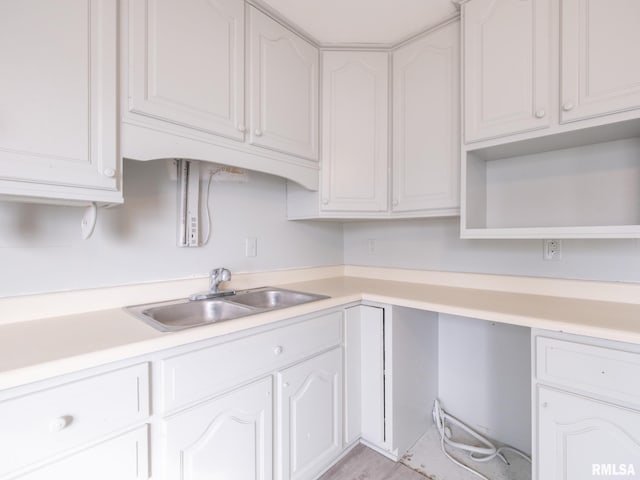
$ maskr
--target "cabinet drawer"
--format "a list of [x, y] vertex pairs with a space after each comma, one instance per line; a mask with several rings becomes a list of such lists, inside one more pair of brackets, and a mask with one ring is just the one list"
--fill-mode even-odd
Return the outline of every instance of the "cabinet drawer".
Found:
[[3, 457], [0, 463], [0, 477], [4, 474], [122, 428], [148, 417], [149, 413], [149, 393], [148, 364], [145, 363], [52, 387], [5, 400], [0, 402], [0, 451]]
[[640, 405], [640, 382], [635, 381], [640, 377], [640, 354], [602, 347], [543, 337], [536, 337], [536, 375], [538, 380], [604, 396], [621, 401]]
[[84, 446], [80, 449], [62, 457], [57, 457], [26, 471], [22, 471], [15, 476], [10, 476], [8, 480], [86, 480], [148, 480], [148, 427], [145, 425], [106, 440]]
[[162, 390], [161, 410], [167, 411], [212, 395], [249, 379], [277, 369], [320, 351], [330, 348], [341, 343], [342, 319], [342, 312], [336, 312], [274, 330], [168, 358], [161, 362]]

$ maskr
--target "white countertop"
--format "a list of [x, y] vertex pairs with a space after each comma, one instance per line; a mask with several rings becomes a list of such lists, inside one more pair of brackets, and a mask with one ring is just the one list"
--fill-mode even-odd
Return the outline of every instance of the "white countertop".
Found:
[[[285, 288], [327, 295], [332, 298], [298, 306], [250, 316], [226, 322], [169, 333], [161, 333], [120, 308], [9, 323], [0, 325], [0, 390], [193, 342], [265, 325], [282, 320], [362, 300], [386, 304], [390, 304], [536, 328], [546, 329], [640, 344], [640, 303], [619, 298], [626, 296], [632, 299], [640, 292], [640, 285], [623, 284], [624, 295], [602, 294], [603, 286], [590, 282], [578, 283], [588, 297], [590, 288], [597, 299], [552, 296], [540, 294], [545, 288], [530, 288], [534, 293], [524, 293], [515, 281], [513, 291], [507, 291], [490, 280], [481, 286], [491, 288], [468, 288], [469, 278], [455, 285], [448, 281], [426, 283], [423, 275], [407, 275], [411, 282], [383, 279], [398, 277], [399, 270], [359, 269], [349, 272], [360, 276], [331, 276], [300, 282], [301, 275], [291, 275], [297, 282], [277, 284]], [[576, 286], [570, 281], [567, 292]], [[479, 276], [470, 283], [478, 283]], [[607, 297], [616, 299], [608, 302]]]

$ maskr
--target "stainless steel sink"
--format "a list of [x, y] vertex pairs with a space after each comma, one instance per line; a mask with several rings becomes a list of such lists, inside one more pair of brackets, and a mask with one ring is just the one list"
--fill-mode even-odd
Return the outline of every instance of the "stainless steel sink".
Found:
[[202, 300], [193, 300], [183, 299], [172, 301], [126, 307], [125, 309], [160, 331], [168, 332], [235, 319], [249, 315], [288, 307], [323, 299], [329, 297], [282, 289], [267, 287], [243, 291], [235, 294], [218, 298]]
[[255, 313], [255, 309], [217, 299], [197, 301], [182, 300], [157, 304], [142, 305], [133, 307], [127, 307], [127, 309], [152, 326], [162, 331], [172, 331], [229, 320]]
[[261, 309], [279, 309], [302, 304], [328, 297], [288, 290], [267, 287], [238, 293], [234, 296], [229, 298], [229, 301], [239, 304]]

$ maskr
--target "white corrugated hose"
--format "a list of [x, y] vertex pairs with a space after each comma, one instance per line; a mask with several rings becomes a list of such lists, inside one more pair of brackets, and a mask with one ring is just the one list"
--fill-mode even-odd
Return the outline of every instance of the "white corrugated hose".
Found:
[[[465, 451], [469, 453], [469, 458], [476, 462], [486, 462], [498, 457], [507, 464], [509, 463], [502, 452], [507, 451], [514, 453], [522, 457], [531, 463], [531, 458], [524, 453], [512, 447], [506, 446], [497, 447], [487, 439], [456, 418], [444, 411], [438, 399], [434, 401], [433, 413], [433, 418], [441, 438], [441, 448], [445, 456], [451, 460], [452, 462], [484, 480], [492, 480], [481, 473], [453, 458], [446, 450], [445, 445], [460, 450]], [[446, 424], [454, 425], [463, 430], [477, 440], [483, 446], [478, 446], [470, 445], [452, 440], [452, 435], [450, 427]]]

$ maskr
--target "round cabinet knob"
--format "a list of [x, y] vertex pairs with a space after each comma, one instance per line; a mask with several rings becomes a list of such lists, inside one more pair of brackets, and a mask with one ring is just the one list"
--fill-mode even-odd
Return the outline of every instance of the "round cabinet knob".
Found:
[[545, 110], [542, 109], [535, 112], [535, 117], [539, 119], [545, 118], [546, 114]]
[[62, 430], [66, 428], [72, 421], [72, 417], [68, 416], [62, 416], [54, 419], [50, 421], [49, 426], [49, 430], [52, 432], [57, 432]]
[[399, 205], [399, 201], [396, 199], [394, 199], [392, 203], [394, 205], [392, 206], [397, 206]]
[[115, 176], [115, 170], [110, 168], [106, 168], [103, 172], [104, 176], [111, 178]]
[[322, 199], [322, 204], [324, 205], [328, 205], [329, 202], [328, 199]]
[[288, 388], [290, 386], [289, 382], [285, 382], [283, 385], [284, 388]]
[[273, 351], [275, 355], [279, 355], [283, 353], [283, 349], [284, 350], [282, 346], [277, 346], [275, 347], [274, 347]]
[[565, 102], [562, 107], [564, 111], [570, 111], [574, 108], [574, 104], [570, 102]]
[[241, 124], [238, 124], [237, 126], [237, 130], [241, 132], [245, 132], [246, 130], [246, 129], [245, 125]]
[[543, 402], [542, 405], [543, 408], [548, 408], [548, 402]]
[[256, 129], [254, 132], [255, 135], [258, 136], [258, 137], [263, 135], [263, 133], [260, 129]]

